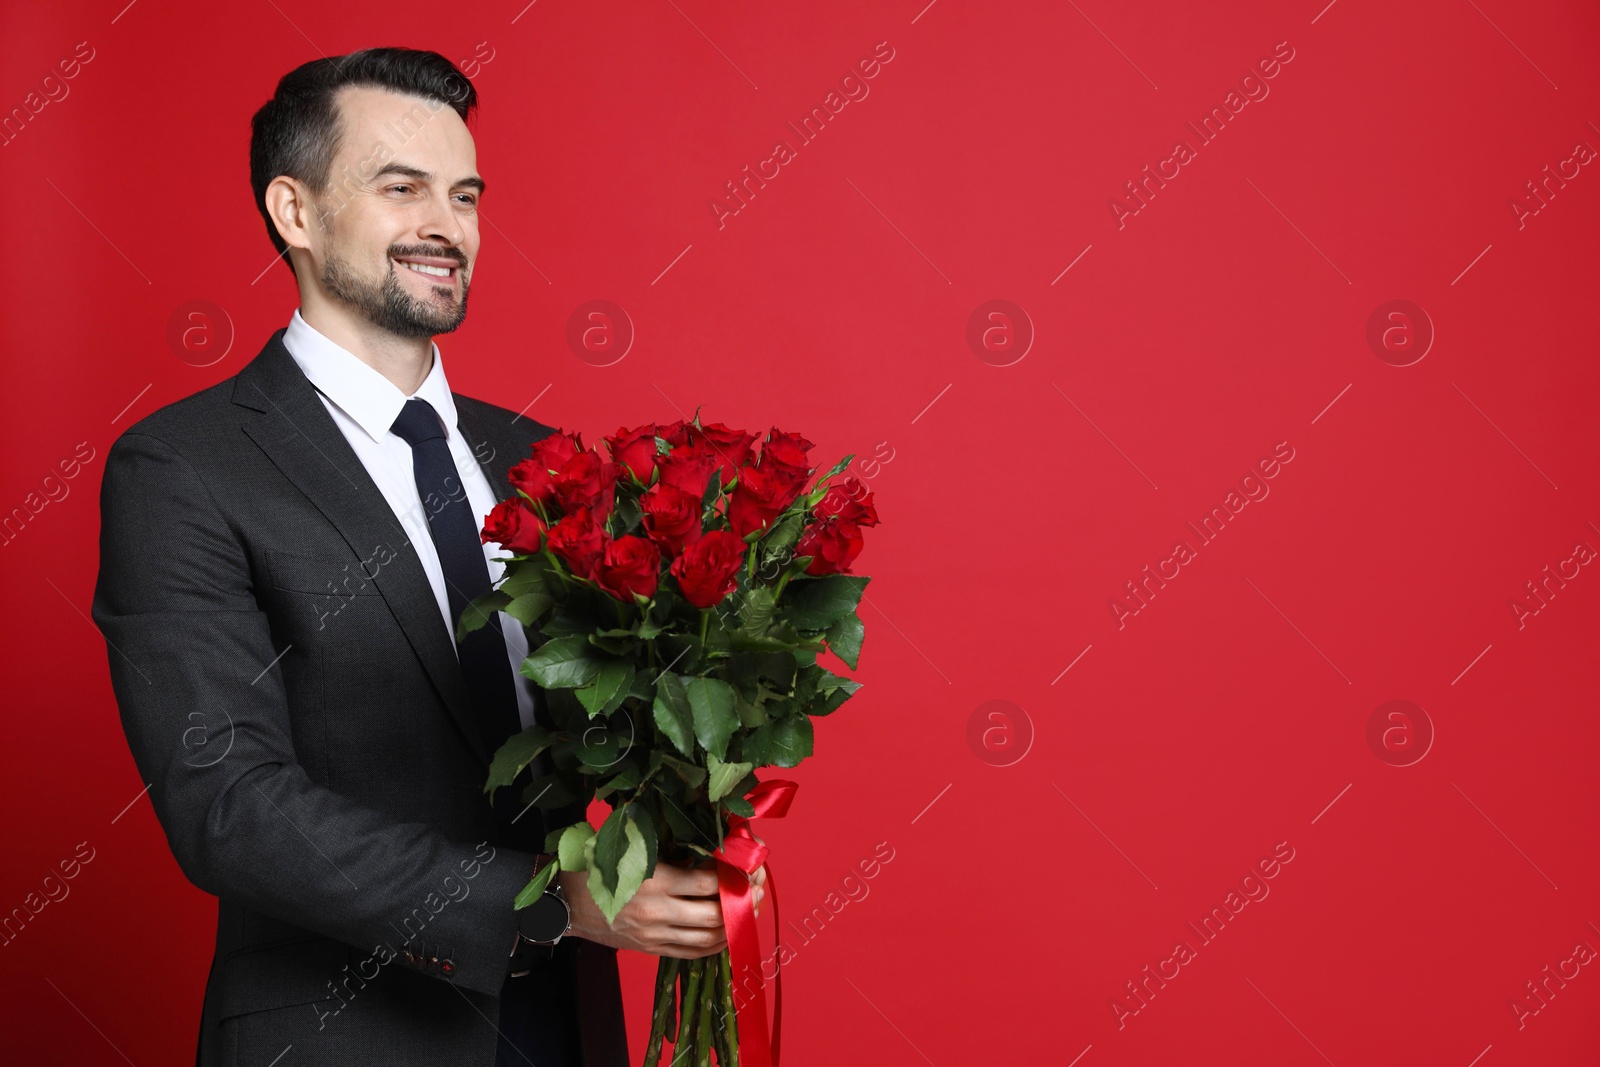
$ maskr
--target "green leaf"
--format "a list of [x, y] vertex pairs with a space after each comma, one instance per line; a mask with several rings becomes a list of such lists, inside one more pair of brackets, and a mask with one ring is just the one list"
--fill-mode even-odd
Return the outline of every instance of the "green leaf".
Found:
[[[591, 895], [610, 925], [639, 888], [645, 877], [647, 849], [642, 831], [629, 819], [623, 818], [621, 822], [625, 848], [615, 855], [615, 862], [608, 865], [613, 875], [608, 885], [605, 875], [607, 868], [600, 859], [603, 837], [599, 836], [595, 839], [595, 865], [590, 868], [589, 887]], [[621, 813], [614, 812], [613, 817]]]
[[592, 684], [575, 690], [577, 696], [591, 718], [609, 714], [619, 706], [626, 697], [634, 679], [635, 666], [627, 660], [608, 660], [601, 664]]
[[654, 871], [657, 863], [659, 846], [658, 833], [652, 813], [642, 804], [636, 803], [629, 806], [631, 824], [639, 830], [646, 846], [645, 867], [647, 879]]
[[564, 611], [545, 621], [540, 627], [540, 632], [547, 638], [552, 640], [569, 637], [579, 636], [587, 640], [588, 635], [594, 632], [595, 626], [586, 620], [572, 616]]
[[493, 613], [504, 609], [511, 601], [511, 597], [501, 589], [493, 589], [475, 598], [463, 608], [461, 617], [456, 626], [455, 640], [459, 643], [470, 633], [481, 628], [493, 617]]
[[516, 896], [513, 903], [514, 909], [522, 909], [533, 903], [544, 891], [559, 869], [559, 864], [547, 864]]
[[523, 594], [513, 599], [503, 610], [526, 626], [534, 626], [537, 621], [555, 602], [552, 596], [541, 590]]
[[818, 642], [803, 640], [799, 641], [777, 637], [760, 637], [750, 636], [739, 630], [728, 635], [727, 640], [728, 648], [734, 651], [772, 651], [789, 652], [797, 646], [819, 652], [823, 646]]
[[557, 848], [560, 869], [570, 871], [584, 870], [586, 866], [585, 849], [595, 836], [595, 831], [589, 823], [585, 822], [569, 826], [562, 832]]
[[612, 519], [618, 532], [615, 536], [622, 536], [634, 532], [642, 520], [642, 510], [637, 498], [631, 491], [627, 493], [619, 493], [615, 496]]
[[740, 721], [741, 726], [748, 728], [759, 726], [767, 722], [769, 717], [761, 700], [752, 701], [746, 699], [742, 692], [735, 689], [735, 709]]
[[625, 808], [615, 808], [603, 822], [596, 836], [594, 855], [594, 867], [598, 869], [602, 877], [602, 884], [609, 891], [614, 892], [617, 884], [618, 866], [628, 846], [628, 840], [625, 830], [626, 817]]
[[754, 768], [749, 762], [725, 763], [712, 755], [708, 759], [709, 767], [708, 800], [716, 801], [726, 796], [739, 781]]
[[751, 636], [758, 637], [764, 635], [770, 627], [776, 606], [774, 594], [770, 587], [758, 585], [746, 592], [739, 605], [739, 618], [743, 629]]
[[507, 565], [506, 574], [498, 589], [513, 599], [531, 592], [549, 592], [548, 570], [549, 562], [545, 556], [536, 556], [520, 562], [514, 562]]
[[832, 624], [827, 631], [827, 639], [830, 649], [852, 670], [857, 667], [860, 652], [864, 637], [864, 625], [858, 614], [853, 612]]
[[814, 735], [810, 718], [805, 715], [794, 715], [775, 719], [752, 731], [743, 738], [741, 754], [755, 766], [793, 767], [813, 752]]
[[598, 632], [590, 634], [589, 640], [592, 645], [614, 656], [631, 656], [637, 646], [637, 639], [633, 631], [621, 631], [622, 637], [615, 632]]
[[754, 805], [742, 796], [728, 796], [722, 800], [722, 807], [729, 812], [747, 818], [754, 818]]
[[669, 672], [661, 675], [657, 681], [654, 705], [654, 716], [657, 727], [683, 755], [692, 758], [694, 754], [694, 726], [691, 707], [681, 679], [676, 675]]
[[818, 685], [817, 695], [821, 700], [821, 706], [809, 709], [812, 715], [824, 716], [836, 710], [850, 697], [861, 688], [860, 683], [834, 675], [824, 671]]
[[732, 688], [720, 680], [702, 677], [688, 679], [684, 686], [691, 707], [696, 738], [703, 749], [720, 759], [725, 758], [728, 741], [739, 722], [734, 709], [734, 694]]
[[821, 476], [818, 480], [817, 484], [819, 487], [823, 486], [835, 476], [847, 469], [850, 463], [854, 458], [854, 454], [847, 454], [835, 464], [835, 466]]
[[791, 581], [781, 602], [784, 613], [791, 623], [800, 630], [825, 630], [855, 610], [870, 579], [865, 576], [833, 575], [826, 577]]
[[762, 561], [767, 562], [782, 556], [798, 542], [805, 523], [805, 512], [796, 510], [783, 515], [761, 542]]
[[593, 682], [603, 662], [585, 636], [572, 636], [558, 638], [547, 642], [525, 658], [521, 666], [521, 672], [546, 688], [579, 688]]
[[639, 778], [639, 769], [629, 764], [621, 771], [600, 785], [596, 789], [596, 797], [602, 799], [619, 790], [629, 790], [637, 788], [640, 783]]
[[492, 798], [497, 788], [510, 785], [525, 768], [545, 749], [555, 741], [557, 734], [535, 724], [508, 738], [500, 747], [493, 758], [485, 789]]
[[774, 690], [781, 694], [788, 694], [792, 689], [797, 667], [794, 656], [787, 651], [766, 652], [739, 652], [730, 657], [728, 664], [728, 676], [735, 685], [752, 692], [756, 692], [763, 679], [771, 682]]
[[705, 781], [706, 773], [705, 769], [695, 764], [684, 761], [671, 756], [663, 756], [663, 764], [673, 769], [689, 786], [698, 787]]

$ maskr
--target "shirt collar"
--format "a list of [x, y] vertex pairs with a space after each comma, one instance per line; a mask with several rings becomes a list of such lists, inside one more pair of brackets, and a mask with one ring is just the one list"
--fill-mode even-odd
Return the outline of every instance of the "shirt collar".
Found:
[[457, 413], [436, 343], [432, 345], [430, 371], [410, 398], [379, 372], [308, 324], [296, 308], [283, 338], [285, 347], [312, 385], [355, 421], [375, 442], [384, 442], [407, 400], [413, 397], [427, 401], [439, 415], [448, 433], [456, 435]]

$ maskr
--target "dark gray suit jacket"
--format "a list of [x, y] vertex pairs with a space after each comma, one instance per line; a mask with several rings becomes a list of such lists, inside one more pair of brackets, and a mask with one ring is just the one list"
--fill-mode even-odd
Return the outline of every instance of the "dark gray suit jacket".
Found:
[[[493, 1064], [503, 996], [528, 998], [529, 978], [508, 978], [508, 954], [515, 939], [513, 897], [527, 882], [544, 833], [536, 809], [516, 822], [516, 840], [499, 839], [483, 788], [490, 756], [471, 713], [466, 684], [427, 578], [395, 515], [282, 343], [281, 329], [237, 376], [161, 409], [129, 428], [109, 450], [102, 490], [101, 558], [92, 616], [107, 640], [111, 676], [129, 746], [177, 862], [192, 883], [219, 898], [216, 950], [205, 994], [197, 1063], [266, 1065], [291, 1045], [281, 1064]], [[614, 949], [569, 937], [559, 946], [544, 987], [571, 989], [584, 977], [583, 1058], [587, 1067], [628, 1067]], [[459, 424], [497, 495], [509, 495], [506, 472], [548, 428], [493, 405], [455, 394]]]

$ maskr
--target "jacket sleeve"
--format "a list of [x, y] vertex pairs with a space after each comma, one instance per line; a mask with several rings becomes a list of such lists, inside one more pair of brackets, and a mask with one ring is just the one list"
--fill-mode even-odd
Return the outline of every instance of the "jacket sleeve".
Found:
[[100, 565], [91, 614], [107, 641], [111, 678], [128, 744], [175, 858], [190, 882], [210, 893], [366, 951], [406, 948], [405, 919], [418, 908], [430, 917], [423, 936], [453, 966], [424, 968], [428, 974], [489, 995], [500, 994], [516, 932], [512, 900], [531, 875], [532, 853], [448, 840], [428, 824], [399, 822], [312, 782], [297, 760], [270, 621], [255, 599], [251, 567], [238, 534], [218, 507], [197, 471], [177, 450], [156, 436], [130, 430], [114, 443], [106, 462], [101, 495]]

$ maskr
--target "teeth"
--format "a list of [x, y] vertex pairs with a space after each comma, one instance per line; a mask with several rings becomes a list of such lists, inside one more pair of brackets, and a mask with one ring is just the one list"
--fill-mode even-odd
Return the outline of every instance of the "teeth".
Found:
[[409, 262], [403, 262], [403, 265], [415, 271], [434, 276], [445, 277], [449, 277], [451, 273], [450, 269]]

